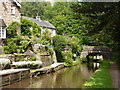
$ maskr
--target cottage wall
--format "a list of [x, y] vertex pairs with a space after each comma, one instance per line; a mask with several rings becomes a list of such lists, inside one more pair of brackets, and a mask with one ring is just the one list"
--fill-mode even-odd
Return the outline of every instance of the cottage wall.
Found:
[[56, 30], [54, 29], [46, 28], [42, 28], [41, 33], [42, 36], [43, 34], [47, 29], [48, 31], [48, 32], [50, 35], [52, 37], [56, 35]]
[[[12, 20], [13, 21], [21, 22], [20, 21], [21, 16], [19, 10], [20, 9], [12, 0], [8, 0], [5, 2], [0, 2], [0, 18], [1, 16], [7, 26], [11, 24]], [[11, 6], [15, 6], [15, 15], [11, 15]]]

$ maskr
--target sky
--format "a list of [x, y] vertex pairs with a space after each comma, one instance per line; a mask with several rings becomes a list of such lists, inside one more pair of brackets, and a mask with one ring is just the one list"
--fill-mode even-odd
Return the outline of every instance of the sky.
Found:
[[44, 0], [47, 1], [52, 2], [54, 0]]

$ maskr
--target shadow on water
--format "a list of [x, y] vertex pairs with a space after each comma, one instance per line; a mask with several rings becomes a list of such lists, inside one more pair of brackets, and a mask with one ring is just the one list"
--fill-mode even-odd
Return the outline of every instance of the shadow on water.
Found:
[[7, 86], [1, 87], [4, 88], [81, 88], [82, 86], [85, 82], [91, 75], [97, 68], [98, 70], [99, 64], [97, 63], [85, 63], [83, 64], [82, 64], [75, 66], [62, 69], [56, 72], [42, 75], [32, 78], [28, 79], [25, 79], [19, 82], [17, 82], [13, 84]]

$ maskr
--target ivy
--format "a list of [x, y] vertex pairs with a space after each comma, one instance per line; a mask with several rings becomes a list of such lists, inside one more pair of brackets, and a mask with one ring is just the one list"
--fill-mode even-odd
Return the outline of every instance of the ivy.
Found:
[[17, 22], [13, 22], [6, 28], [7, 30], [7, 37], [10, 38], [12, 37], [13, 38], [17, 36], [17, 30], [21, 28], [20, 27], [21, 24]]
[[21, 31], [22, 35], [26, 36], [30, 36], [29, 37], [33, 35], [33, 36], [40, 37], [40, 33], [41, 29], [40, 26], [39, 26], [35, 23], [29, 20], [25, 19], [21, 19]]

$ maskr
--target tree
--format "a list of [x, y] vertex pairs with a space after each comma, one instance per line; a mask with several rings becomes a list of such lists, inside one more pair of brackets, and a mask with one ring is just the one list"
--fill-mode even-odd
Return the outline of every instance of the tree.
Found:
[[[118, 37], [120, 33], [119, 29], [118, 31], [119, 25], [118, 23], [120, 22], [119, 19], [119, 10], [120, 8], [119, 3], [115, 3], [111, 2], [113, 3], [108, 2], [98, 3], [99, 2], [94, 3], [90, 2], [92, 3], [76, 3], [72, 6], [71, 6], [73, 9], [73, 11], [79, 14], [81, 14], [86, 18], [84, 19], [83, 20], [84, 24], [85, 22], [85, 27], [87, 31], [86, 34], [86, 35], [91, 37], [94, 41], [96, 44], [97, 45], [106, 45], [114, 48], [119, 46], [118, 45], [119, 41], [120, 41]], [[87, 23], [86, 21], [85, 19], [87, 19]]]
[[62, 53], [60, 52], [64, 51], [65, 46], [66, 48], [67, 43], [66, 38], [65, 40], [64, 36], [58, 35], [56, 36], [54, 36], [53, 39], [53, 43], [54, 49], [56, 53], [57, 59], [59, 62], [64, 61], [63, 58]]

